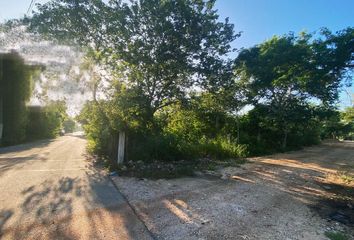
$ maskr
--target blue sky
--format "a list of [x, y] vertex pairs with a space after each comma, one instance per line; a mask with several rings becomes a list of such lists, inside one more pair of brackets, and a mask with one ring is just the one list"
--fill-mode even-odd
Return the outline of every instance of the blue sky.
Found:
[[327, 27], [334, 31], [342, 29], [350, 26], [354, 26], [354, 0], [217, 0], [216, 8], [219, 9], [220, 16], [224, 18], [229, 17], [231, 22], [235, 24], [235, 29], [243, 32], [242, 36], [235, 42], [235, 47], [248, 47], [261, 42], [275, 35], [280, 35], [292, 31], [296, 33], [305, 30], [309, 32], [315, 31], [322, 27]]
[[[327, 27], [334, 32], [350, 26], [354, 27], [354, 0], [217, 0], [216, 7], [219, 11], [220, 18], [229, 17], [230, 21], [235, 24], [236, 31], [242, 31], [243, 35], [234, 42], [234, 47], [239, 48], [252, 46], [265, 40], [270, 38], [274, 35], [279, 35], [287, 33], [291, 31], [297, 33], [304, 30], [311, 32], [315, 31], [322, 27]], [[20, 17], [25, 14], [30, 4], [31, 0], [0, 0], [0, 21], [7, 19]], [[341, 107], [349, 106], [350, 102], [347, 94], [341, 94]], [[43, 3], [49, 0], [36, 0], [36, 2]], [[349, 91], [354, 94], [354, 87], [350, 87]]]

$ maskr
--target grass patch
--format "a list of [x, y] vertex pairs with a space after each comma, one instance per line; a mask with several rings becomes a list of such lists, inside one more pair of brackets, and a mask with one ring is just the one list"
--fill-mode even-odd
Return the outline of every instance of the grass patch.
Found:
[[119, 175], [123, 176], [127, 176], [140, 178], [157, 179], [169, 179], [183, 177], [189, 177], [194, 176], [196, 171], [202, 171], [206, 170], [210, 171], [214, 171], [222, 167], [227, 167], [232, 166], [236, 167], [246, 162], [246, 159], [232, 159], [225, 161], [219, 161], [208, 159], [199, 159], [201, 160], [188, 161], [184, 160], [173, 162], [160, 162], [156, 161], [147, 163], [142, 161], [130, 161], [123, 165], [117, 167], [117, 171]]
[[350, 183], [354, 181], [354, 177], [350, 175], [344, 173], [340, 175], [340, 177], [344, 182], [349, 184]]
[[349, 237], [347, 235], [340, 232], [335, 232], [331, 231], [333, 232], [325, 232], [325, 236], [331, 240], [349, 240]]

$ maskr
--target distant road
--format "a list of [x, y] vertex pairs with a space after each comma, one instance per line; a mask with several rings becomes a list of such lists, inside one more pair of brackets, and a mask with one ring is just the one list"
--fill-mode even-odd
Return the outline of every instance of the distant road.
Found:
[[117, 189], [113, 185], [103, 172], [93, 167], [91, 163], [85, 159], [85, 149], [86, 141], [81, 134], [72, 134], [52, 140], [48, 140], [6, 148], [0, 148], [0, 239], [110, 239], [151, 239], [145, 227], [138, 219]]

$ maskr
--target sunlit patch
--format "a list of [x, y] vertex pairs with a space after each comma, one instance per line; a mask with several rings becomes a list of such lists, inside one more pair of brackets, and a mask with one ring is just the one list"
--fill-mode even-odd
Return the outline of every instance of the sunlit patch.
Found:
[[169, 210], [182, 221], [186, 223], [193, 223], [193, 219], [186, 213], [171, 202], [172, 201], [166, 200], [164, 200], [162, 201], [166, 208]]
[[253, 180], [238, 176], [234, 175], [235, 176], [230, 177], [235, 180], [239, 180], [252, 183], [255, 183], [255, 181], [253, 181]]

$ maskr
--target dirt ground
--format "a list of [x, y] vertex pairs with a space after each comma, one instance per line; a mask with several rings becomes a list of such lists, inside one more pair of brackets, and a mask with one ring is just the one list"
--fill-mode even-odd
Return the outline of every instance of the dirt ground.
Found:
[[303, 150], [249, 159], [249, 162], [238, 168], [229, 167], [212, 172], [200, 173], [198, 177], [167, 180], [151, 180], [122, 177], [112, 177], [115, 183], [119, 189], [126, 197], [144, 223], [156, 239], [261, 239], [284, 240], [307, 239], [311, 240], [326, 239], [325, 232], [345, 232], [350, 239], [354, 239], [354, 142], [333, 142], [307, 148]]

